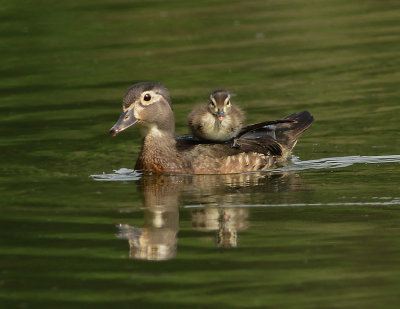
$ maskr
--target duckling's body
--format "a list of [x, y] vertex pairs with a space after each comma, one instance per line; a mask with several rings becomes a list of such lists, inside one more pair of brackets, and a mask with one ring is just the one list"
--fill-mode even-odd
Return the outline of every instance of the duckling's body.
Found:
[[235, 137], [240, 131], [243, 125], [244, 117], [242, 110], [231, 102], [229, 93], [225, 90], [215, 90], [210, 96], [210, 102], [206, 105], [196, 106], [191, 112], [188, 117], [188, 125], [193, 135], [202, 140], [221, 142], [227, 141]]
[[258, 124], [242, 128], [236, 139], [223, 143], [204, 143], [195, 138], [186, 136], [174, 138], [174, 118], [168, 91], [162, 84], [146, 82], [133, 85], [127, 92], [124, 98], [123, 112], [118, 121], [111, 129], [111, 134], [115, 135], [132, 125], [137, 124], [141, 127], [142, 138], [142, 149], [136, 164], [136, 168], [148, 174], [216, 174], [237, 173], [270, 169], [275, 163], [285, 160], [290, 154], [298, 138], [313, 122], [313, 117], [306, 111], [286, 117], [286, 121], [273, 126]]

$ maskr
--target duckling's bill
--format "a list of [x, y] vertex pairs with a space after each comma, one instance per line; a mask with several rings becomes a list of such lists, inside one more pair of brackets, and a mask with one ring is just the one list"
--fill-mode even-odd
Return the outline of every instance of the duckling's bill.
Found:
[[226, 114], [225, 114], [224, 110], [219, 108], [217, 112], [217, 116], [218, 120], [222, 121], [225, 117]]
[[128, 109], [122, 113], [118, 120], [110, 130], [110, 135], [114, 136], [118, 134], [120, 132], [137, 123], [138, 119], [134, 116], [134, 110], [135, 109], [132, 108]]

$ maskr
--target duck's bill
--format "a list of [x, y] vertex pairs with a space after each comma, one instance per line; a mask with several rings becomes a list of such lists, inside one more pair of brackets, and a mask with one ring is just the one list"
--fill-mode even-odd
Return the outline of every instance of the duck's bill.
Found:
[[225, 117], [225, 113], [222, 109], [218, 109], [217, 114], [217, 116], [218, 120], [222, 121]]
[[123, 112], [118, 120], [115, 124], [110, 130], [110, 135], [114, 136], [118, 134], [120, 132], [137, 123], [138, 121], [135, 117], [133, 113], [133, 109], [130, 109], [124, 112]]

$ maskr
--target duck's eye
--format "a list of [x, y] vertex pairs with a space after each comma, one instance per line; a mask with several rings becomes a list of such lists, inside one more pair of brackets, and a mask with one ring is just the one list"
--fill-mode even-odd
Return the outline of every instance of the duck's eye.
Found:
[[230, 101], [227, 101], [226, 105], [228, 106], [232, 103]]
[[215, 103], [212, 101], [209, 103], [212, 108], [214, 108], [215, 107]]
[[146, 101], [147, 102], [151, 100], [151, 95], [149, 94], [145, 94], [144, 99], [143, 97], [144, 101]]

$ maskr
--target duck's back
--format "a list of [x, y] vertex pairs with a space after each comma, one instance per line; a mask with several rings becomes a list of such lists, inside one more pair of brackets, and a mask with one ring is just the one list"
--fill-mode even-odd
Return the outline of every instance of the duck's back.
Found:
[[207, 142], [202, 142], [196, 139], [189, 137], [182, 137], [177, 139], [177, 148], [179, 153], [184, 157], [186, 162], [190, 162], [191, 168], [191, 173], [198, 174], [216, 174], [235, 173], [265, 170], [270, 169], [275, 163], [283, 161], [287, 159], [301, 134], [311, 125], [314, 120], [312, 115], [309, 112], [305, 111], [300, 113], [290, 115], [284, 118], [285, 121], [277, 122], [264, 122], [244, 127], [235, 139], [227, 142], [218, 144]]

